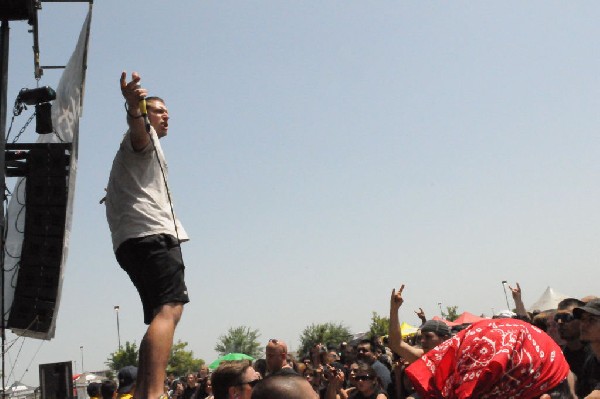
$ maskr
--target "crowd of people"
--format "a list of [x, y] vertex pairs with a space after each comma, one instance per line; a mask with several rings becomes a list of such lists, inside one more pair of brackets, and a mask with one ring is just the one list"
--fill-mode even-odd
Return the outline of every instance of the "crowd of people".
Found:
[[[278, 398], [301, 399], [413, 399], [436, 398], [600, 398], [600, 298], [568, 298], [561, 301], [555, 310], [528, 314], [521, 300], [521, 288], [511, 288], [516, 305], [514, 317], [489, 318], [472, 324], [451, 327], [443, 320], [427, 320], [421, 308], [417, 313], [422, 321], [419, 331], [411, 336], [401, 336], [399, 312], [403, 303], [404, 286], [392, 291], [390, 302], [390, 326], [388, 335], [333, 345], [317, 342], [305, 356], [296, 358], [289, 353], [286, 343], [277, 339], [270, 339], [265, 348], [265, 357], [252, 361], [227, 361], [211, 372], [206, 366], [179, 378], [171, 374], [165, 381], [164, 396], [173, 399], [270, 399]], [[118, 372], [119, 386], [110, 381], [87, 388], [91, 398], [131, 398], [135, 389], [136, 367], [129, 366]], [[557, 327], [548, 331], [551, 324]]]

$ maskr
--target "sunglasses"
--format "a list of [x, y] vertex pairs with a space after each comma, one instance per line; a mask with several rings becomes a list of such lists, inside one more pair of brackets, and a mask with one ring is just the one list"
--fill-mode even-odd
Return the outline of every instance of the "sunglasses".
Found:
[[375, 378], [373, 376], [365, 375], [358, 375], [360, 376], [355, 376], [355, 379], [359, 381], [363, 381], [372, 380]]
[[253, 388], [259, 383], [263, 380], [259, 378], [256, 379], [251, 381], [243, 382], [241, 382], [237, 384], [235, 384], [236, 386], [248, 384], [251, 388]]
[[554, 316], [554, 321], [557, 322], [561, 321], [563, 323], [568, 323], [574, 320], [575, 318], [572, 314], [568, 313], [559, 313]]

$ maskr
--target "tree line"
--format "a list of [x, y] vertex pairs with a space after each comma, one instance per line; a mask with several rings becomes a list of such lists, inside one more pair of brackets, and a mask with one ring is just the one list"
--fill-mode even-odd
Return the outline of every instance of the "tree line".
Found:
[[[227, 332], [219, 337], [214, 349], [220, 356], [230, 353], [242, 353], [257, 358], [262, 357], [264, 349], [258, 340], [261, 335], [258, 329], [253, 329], [247, 326], [230, 327]], [[319, 343], [337, 346], [341, 343], [350, 341], [353, 335], [347, 326], [342, 323], [329, 322], [320, 324], [311, 324], [304, 329], [300, 336], [300, 346], [297, 353], [301, 356], [308, 354], [311, 347]], [[179, 340], [172, 346], [167, 369], [168, 374], [172, 373], [177, 376], [183, 376], [190, 372], [196, 372], [206, 363], [204, 359], [195, 358], [192, 351], [186, 349], [189, 343]], [[136, 343], [127, 341], [124, 346], [109, 355], [105, 363], [114, 374], [120, 369], [128, 365], [137, 365], [139, 358], [139, 349]], [[373, 311], [367, 338], [373, 338], [387, 335], [389, 327], [389, 318], [381, 316]], [[447, 312], [442, 312], [442, 316], [451, 321], [458, 316], [458, 310], [456, 306], [447, 306]]]

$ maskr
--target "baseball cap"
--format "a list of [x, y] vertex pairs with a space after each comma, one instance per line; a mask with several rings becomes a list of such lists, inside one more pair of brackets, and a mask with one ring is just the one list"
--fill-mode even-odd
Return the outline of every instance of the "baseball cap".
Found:
[[451, 332], [448, 325], [442, 321], [438, 320], [427, 320], [420, 328], [422, 332], [433, 332], [440, 336], [450, 336]]
[[600, 316], [600, 299], [594, 299], [590, 301], [586, 304], [587, 305], [581, 307], [577, 307], [573, 309], [573, 314], [576, 319], [580, 319], [583, 312], [584, 313], [588, 313], [596, 316]]
[[125, 393], [129, 393], [132, 389], [136, 381], [138, 368], [134, 366], [124, 366], [118, 373], [118, 378], [119, 384], [117, 392], [120, 394]]

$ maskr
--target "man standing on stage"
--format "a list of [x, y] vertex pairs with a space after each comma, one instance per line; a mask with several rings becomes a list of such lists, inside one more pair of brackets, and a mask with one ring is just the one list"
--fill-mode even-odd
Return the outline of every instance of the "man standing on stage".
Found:
[[[145, 324], [149, 325], [140, 345], [138, 374], [135, 395], [136, 399], [159, 399], [164, 392], [165, 372], [176, 326], [183, 312], [183, 305], [189, 301], [187, 290], [184, 280], [184, 265], [179, 244], [189, 239], [175, 216], [167, 182], [167, 165], [158, 139], [167, 136], [169, 116], [167, 108], [163, 100], [157, 97], [147, 97], [147, 90], [139, 86], [140, 76], [134, 71], [131, 81], [126, 82], [126, 72], [122, 72], [120, 80], [121, 91], [125, 100], [128, 127], [112, 165], [106, 196], [106, 212], [116, 257], [122, 269], [126, 271], [139, 293], [143, 307]], [[140, 103], [144, 98], [147, 105], [147, 120], [142, 113]]]

